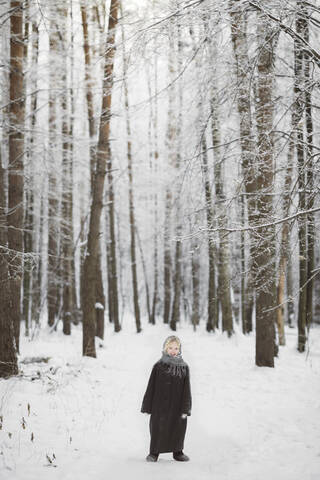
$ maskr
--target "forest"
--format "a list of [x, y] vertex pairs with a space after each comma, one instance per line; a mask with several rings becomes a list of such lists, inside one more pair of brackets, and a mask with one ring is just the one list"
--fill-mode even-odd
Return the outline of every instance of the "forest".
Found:
[[18, 376], [21, 338], [26, 337], [32, 342], [45, 327], [54, 336], [59, 328], [68, 337], [77, 329], [82, 331], [82, 355], [96, 358], [99, 339], [104, 340], [106, 323], [119, 336], [125, 322], [132, 322], [141, 336], [146, 325], [166, 324], [169, 333], [189, 324], [196, 337], [200, 331], [232, 338], [236, 331], [255, 337], [255, 365], [271, 368], [286, 344], [286, 332], [296, 332], [296, 348], [301, 354], [307, 350], [310, 327], [320, 323], [320, 206], [319, 201], [320, 109], [320, 2], [300, 0], [49, 0], [13, 0], [0, 2], [1, 47], [0, 174], [0, 377]]

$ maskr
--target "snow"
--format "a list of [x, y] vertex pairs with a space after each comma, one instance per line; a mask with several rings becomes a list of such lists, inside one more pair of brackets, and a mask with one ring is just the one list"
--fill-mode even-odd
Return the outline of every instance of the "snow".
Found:
[[103, 304], [99, 303], [101, 302], [96, 302], [95, 305], [95, 309], [105, 310], [104, 309], [104, 308]]
[[287, 347], [282, 347], [274, 369], [255, 367], [254, 362], [254, 335], [245, 337], [238, 331], [231, 340], [219, 332], [208, 334], [202, 326], [195, 334], [189, 325], [179, 326], [177, 333], [182, 340], [183, 356], [190, 366], [193, 401], [192, 414], [189, 418], [184, 451], [192, 460], [186, 463], [175, 462], [169, 454], [160, 455], [158, 463], [147, 463], [145, 459], [149, 446], [148, 416], [140, 413], [140, 406], [152, 365], [160, 356], [163, 340], [172, 332], [162, 324], [152, 326], [145, 324], [142, 334], [135, 334], [133, 319], [126, 319], [124, 330], [116, 335], [107, 322], [105, 341], [100, 343], [97, 359], [81, 358], [81, 327], [74, 327], [71, 337], [65, 337], [61, 331], [49, 333], [46, 327], [42, 329], [38, 338], [31, 341], [22, 336], [21, 359], [29, 357], [51, 357], [47, 363], [20, 364], [24, 376], [0, 381], [0, 416], [4, 417], [0, 435], [0, 480], [34, 480], [38, 478], [71, 480], [116, 478], [120, 480], [134, 479], [181, 480], [320, 480], [320, 328], [311, 329], [307, 353], [299, 354], [296, 350], [296, 329], [287, 329]]

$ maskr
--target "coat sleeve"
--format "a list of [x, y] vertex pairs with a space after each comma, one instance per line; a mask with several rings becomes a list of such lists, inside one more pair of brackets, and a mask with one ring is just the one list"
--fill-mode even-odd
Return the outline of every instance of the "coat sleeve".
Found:
[[151, 414], [152, 412], [152, 405], [154, 393], [156, 377], [156, 371], [157, 369], [155, 364], [154, 366], [151, 373], [147, 387], [143, 400], [141, 410], [142, 413], [147, 413]]
[[187, 367], [187, 371], [184, 383], [183, 393], [182, 406], [182, 413], [186, 414], [189, 416], [191, 415], [192, 399], [191, 394], [190, 375], [189, 371], [189, 367]]

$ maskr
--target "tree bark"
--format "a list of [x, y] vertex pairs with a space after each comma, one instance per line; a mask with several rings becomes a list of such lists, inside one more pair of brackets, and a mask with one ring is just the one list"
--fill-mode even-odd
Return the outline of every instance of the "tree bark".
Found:
[[[156, 190], [153, 195], [154, 219], [155, 232], [154, 233], [154, 250], [153, 265], [154, 269], [153, 292], [152, 304], [150, 322], [155, 325], [156, 321], [157, 308], [159, 300], [159, 253], [158, 230], [159, 219], [158, 206], [158, 193]], [[154, 112], [152, 112], [152, 101], [150, 101], [151, 121], [153, 127], [154, 137], [154, 149], [152, 157], [153, 165], [152, 165], [155, 178], [157, 179], [159, 154], [158, 137], [158, 97], [157, 93], [158, 89], [158, 71], [157, 56], [155, 57], [154, 88], [155, 93], [154, 104]], [[150, 98], [152, 97], [150, 88]]]
[[109, 142], [110, 131], [111, 108], [115, 46], [115, 29], [117, 24], [119, 4], [118, 0], [111, 0], [104, 64], [102, 107], [100, 121], [96, 171], [95, 176], [91, 208], [87, 255], [84, 264], [84, 275], [87, 287], [83, 293], [83, 355], [96, 357], [95, 341], [96, 325], [95, 312], [96, 290], [95, 275], [98, 256], [98, 247], [100, 231], [100, 222], [103, 199], [104, 182], [106, 170], [110, 173], [110, 164], [111, 154]]
[[219, 313], [218, 306], [218, 301], [216, 295], [215, 266], [215, 258], [216, 254], [215, 247], [215, 240], [211, 231], [214, 225], [214, 219], [211, 186], [209, 175], [207, 149], [207, 145], [204, 133], [203, 135], [201, 146], [202, 147], [201, 158], [201, 166], [204, 185], [205, 201], [206, 221], [208, 232], [208, 288], [208, 307], [206, 327], [208, 332], [215, 331], [215, 327], [217, 326]]
[[[174, 144], [175, 150], [172, 158], [176, 176], [175, 187], [175, 246], [174, 250], [175, 254], [174, 264], [173, 289], [174, 289], [173, 296], [172, 309], [170, 323], [170, 328], [175, 331], [177, 323], [180, 321], [180, 310], [182, 283], [181, 277], [182, 247], [181, 235], [182, 231], [181, 222], [181, 204], [179, 179], [181, 166], [181, 154], [182, 148], [181, 135], [183, 120], [182, 112], [183, 102], [183, 89], [180, 79], [177, 88], [177, 117], [172, 111], [172, 120], [176, 123], [175, 128], [175, 140]], [[172, 39], [171, 44], [176, 54], [176, 59], [173, 58], [173, 51], [171, 62], [172, 62], [171, 75], [176, 70], [181, 73], [182, 67], [181, 55], [182, 57], [181, 27], [179, 21], [176, 26], [176, 44]], [[173, 109], [174, 97], [171, 104]], [[174, 90], [171, 94], [174, 95]], [[175, 62], [176, 66], [172, 63]]]
[[[57, 172], [50, 159], [48, 182], [48, 259], [47, 282], [47, 296], [48, 324], [51, 328], [55, 324], [55, 320], [59, 309], [58, 281], [59, 263], [59, 242], [60, 232], [58, 219], [59, 209], [59, 202], [57, 190]], [[58, 50], [58, 37], [55, 22], [50, 21], [49, 51], [50, 62], [49, 69], [49, 149], [50, 155], [54, 156], [56, 152], [57, 136], [57, 121], [56, 116], [57, 102], [55, 90], [57, 86], [57, 77], [55, 61]]]
[[[133, 176], [133, 167], [131, 145], [131, 129], [129, 111], [129, 98], [127, 80], [128, 69], [125, 48], [125, 44], [124, 29], [122, 25], [123, 62], [124, 93], [126, 116], [127, 146], [128, 179], [129, 183], [129, 190], [128, 194], [129, 198], [129, 213], [130, 235], [130, 249], [131, 263], [132, 279], [133, 301], [137, 334], [141, 332], [141, 324], [139, 300], [138, 287], [137, 267], [136, 244], [136, 226], [134, 203]], [[122, 15], [122, 8], [121, 13]]]
[[[62, 123], [62, 170], [63, 174], [62, 181], [62, 206], [61, 229], [62, 277], [62, 310], [63, 332], [66, 336], [71, 334], [71, 318], [73, 309], [72, 300], [72, 263], [73, 247], [71, 205], [72, 205], [72, 183], [70, 165], [72, 161], [70, 151], [69, 123], [67, 76], [67, 66], [66, 57], [63, 58], [63, 73], [61, 77], [61, 85], [63, 92], [61, 99]], [[60, 51], [66, 51], [67, 42], [66, 33], [66, 25], [68, 13], [67, 7], [58, 8], [58, 12], [60, 21]]]
[[171, 252], [170, 243], [171, 223], [171, 219], [172, 197], [171, 191], [168, 185], [166, 189], [165, 202], [165, 215], [164, 238], [164, 323], [169, 324], [170, 315], [171, 307]]
[[121, 326], [119, 320], [119, 310], [118, 287], [117, 264], [116, 244], [115, 225], [115, 199], [113, 182], [111, 150], [109, 144], [108, 149], [109, 151], [107, 159], [108, 200], [109, 237], [110, 281], [110, 292], [112, 305], [112, 309], [111, 309], [113, 316], [114, 331], [117, 332], [121, 331]]
[[9, 118], [10, 122], [9, 127], [9, 164], [8, 187], [8, 210], [7, 214], [8, 236], [8, 246], [15, 255], [10, 260], [10, 286], [12, 298], [12, 306], [11, 315], [13, 319], [14, 332], [17, 351], [19, 351], [19, 344], [21, 313], [20, 308], [21, 296], [23, 241], [23, 205], [24, 137], [24, 121], [25, 107], [24, 84], [23, 68], [24, 56], [23, 33], [23, 0], [17, 0], [10, 3], [12, 13], [10, 19], [10, 95]]
[[14, 329], [12, 313], [12, 301], [11, 286], [9, 268], [9, 254], [7, 248], [8, 243], [6, 214], [7, 212], [7, 201], [5, 193], [5, 171], [2, 166], [1, 149], [0, 152], [0, 280], [1, 284], [0, 293], [0, 303], [1, 307], [0, 318], [0, 378], [5, 378], [18, 374], [18, 369], [17, 356]]
[[[92, 68], [91, 63], [91, 55], [89, 41], [89, 33], [88, 26], [86, 5], [83, 4], [80, 6], [83, 31], [83, 44], [85, 63], [86, 100], [90, 143], [90, 177], [91, 197], [93, 193], [96, 168], [96, 147], [95, 143], [96, 131], [94, 116], [94, 108], [92, 87], [93, 81], [91, 77], [91, 72]], [[99, 251], [98, 252], [96, 268], [96, 333], [99, 338], [104, 339], [104, 320], [105, 298], [104, 294], [101, 261], [101, 246], [99, 240], [98, 247]], [[82, 269], [81, 275], [84, 275], [84, 269]], [[86, 282], [85, 278], [81, 281]], [[109, 265], [108, 267], [108, 275], [109, 273]], [[110, 301], [112, 297], [110, 294]]]
[[[257, 225], [273, 218], [273, 194], [274, 186], [273, 145], [272, 136], [274, 103], [272, 94], [274, 83], [274, 54], [278, 39], [265, 16], [258, 14], [258, 37], [260, 50], [257, 65], [258, 70], [256, 115], [258, 138], [258, 170], [256, 174], [256, 204], [259, 215], [256, 222]], [[256, 252], [253, 260], [256, 291], [256, 365], [274, 367], [275, 343], [275, 332], [274, 328], [275, 320], [275, 300], [276, 296], [275, 287], [275, 226], [267, 228], [263, 227], [254, 231], [254, 240]]]
[[[223, 160], [221, 153], [221, 129], [219, 115], [219, 106], [217, 102], [218, 95], [217, 86], [218, 81], [217, 77], [216, 66], [212, 64], [211, 93], [210, 105], [211, 109], [211, 127], [212, 141], [214, 156], [214, 166], [215, 194], [217, 202], [217, 221], [219, 229], [219, 237], [218, 286], [219, 298], [221, 306], [222, 320], [222, 330], [227, 331], [229, 338], [233, 332], [232, 304], [231, 301], [231, 288], [229, 264], [230, 259], [229, 242], [225, 229], [227, 226], [227, 218], [225, 202], [223, 174], [222, 172]], [[215, 64], [218, 57], [217, 52], [216, 41], [213, 35], [208, 32], [210, 37], [210, 51], [213, 64]]]
[[95, 305], [96, 315], [96, 336], [104, 340], [104, 324], [105, 302], [105, 298], [103, 284], [101, 265], [102, 264], [101, 257], [101, 246], [99, 240], [98, 249], [98, 255], [96, 269], [96, 301]]
[[[296, 146], [298, 169], [299, 210], [304, 210], [306, 207], [306, 171], [305, 166], [304, 133], [301, 121], [303, 118], [305, 108], [304, 97], [304, 54], [300, 41], [294, 40], [294, 90], [295, 98], [293, 116], [294, 114], [294, 125], [296, 133]], [[307, 220], [305, 216], [301, 215], [298, 220], [299, 256], [299, 296], [298, 319], [298, 352], [304, 352], [306, 340], [307, 308], [307, 289], [306, 285], [307, 281]], [[304, 36], [304, 31], [306, 27], [303, 4], [302, 0], [298, 0], [297, 4], [296, 21], [296, 32], [300, 35]]]
[[[306, 135], [306, 141], [307, 145], [306, 152], [306, 159], [307, 171], [306, 175], [308, 195], [307, 196], [307, 209], [312, 210], [314, 206], [314, 198], [315, 194], [314, 187], [313, 145], [313, 126], [312, 87], [312, 80], [310, 68], [311, 62], [310, 56], [304, 51], [304, 61], [305, 97], [305, 113]], [[313, 212], [307, 215], [307, 281], [306, 304], [306, 323], [308, 331], [313, 320], [313, 300], [314, 278], [315, 252], [314, 254], [315, 232], [315, 220]], [[309, 14], [308, 7], [303, 6], [304, 20], [304, 40], [309, 43], [310, 32], [309, 31]]]
[[146, 296], [146, 306], [149, 322], [150, 323], [152, 323], [151, 319], [151, 315], [150, 292], [149, 285], [148, 281], [146, 263], [144, 257], [142, 246], [142, 244], [139, 233], [137, 228], [136, 226], [136, 231], [137, 241], [140, 253], [141, 261], [143, 272], [145, 284]]
[[[243, 173], [249, 224], [252, 224], [254, 220], [255, 205], [254, 194], [256, 188], [254, 163], [255, 159], [255, 149], [252, 134], [251, 101], [250, 86], [250, 64], [248, 54], [247, 29], [247, 16], [239, 0], [229, 0], [231, 24], [231, 32], [232, 44], [235, 61], [237, 84], [237, 107], [239, 119], [242, 173]], [[254, 254], [253, 239], [250, 239], [250, 249], [249, 269], [246, 286], [242, 289], [243, 307], [243, 328], [246, 334], [252, 331], [252, 317], [254, 301], [254, 287], [253, 276], [251, 272], [251, 265]]]
[[191, 266], [192, 274], [192, 308], [191, 321], [195, 331], [196, 328], [200, 322], [200, 266], [198, 246], [195, 242], [192, 246]]
[[[277, 288], [277, 304], [278, 306], [276, 314], [276, 320], [278, 331], [279, 343], [280, 347], [285, 345], [285, 331], [284, 326], [285, 324], [284, 317], [285, 285], [286, 271], [288, 259], [289, 237], [290, 233], [290, 226], [288, 222], [284, 222], [282, 226], [279, 268], [279, 276]], [[289, 145], [287, 165], [284, 187], [283, 208], [283, 215], [284, 217], [288, 216], [290, 207], [290, 194], [293, 165], [294, 147], [294, 139], [291, 134], [289, 141]]]

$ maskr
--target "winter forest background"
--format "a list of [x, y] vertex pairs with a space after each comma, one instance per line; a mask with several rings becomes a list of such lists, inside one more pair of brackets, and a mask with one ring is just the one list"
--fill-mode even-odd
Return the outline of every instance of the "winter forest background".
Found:
[[[320, 1], [298, 0], [96, 0], [0, 1], [1, 48], [0, 131], [0, 367], [1, 385], [0, 428], [4, 424], [8, 382], [28, 379], [47, 382], [56, 372], [51, 358], [69, 350], [79, 357], [102, 357], [99, 364], [83, 363], [83, 372], [92, 367], [102, 374], [101, 362], [113, 362], [103, 350], [149, 349], [155, 338], [176, 330], [184, 336], [190, 353], [193, 343], [201, 350], [206, 365], [211, 345], [227, 362], [237, 358], [237, 351], [246, 352], [245, 366], [274, 367], [277, 357], [289, 376], [279, 373], [277, 389], [285, 377], [295, 383], [294, 369], [305, 376], [313, 335], [318, 349], [320, 316], [319, 165]], [[314, 396], [314, 374], [320, 367], [316, 364], [299, 393]], [[77, 374], [69, 360], [64, 365], [66, 375]], [[257, 374], [252, 386], [272, 377]], [[0, 445], [4, 454], [9, 439]], [[51, 453], [47, 464], [55, 463]]]

